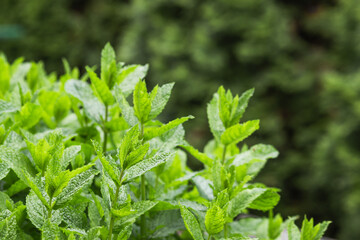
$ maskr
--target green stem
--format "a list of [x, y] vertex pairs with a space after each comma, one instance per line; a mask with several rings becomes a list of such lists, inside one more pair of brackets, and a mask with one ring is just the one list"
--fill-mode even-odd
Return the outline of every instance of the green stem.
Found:
[[271, 235], [270, 232], [271, 226], [273, 222], [273, 211], [271, 208], [269, 211], [268, 229], [268, 235], [270, 236]]
[[211, 238], [211, 236], [210, 233], [207, 240], [210, 240]]
[[227, 223], [225, 223], [224, 228], [224, 237], [227, 238], [228, 236], [228, 227]]
[[[141, 215], [141, 223], [140, 227], [141, 233], [141, 238], [144, 239], [146, 234], [146, 223], [145, 214]], [[145, 177], [143, 174], [141, 177], [141, 200], [146, 200], [146, 192]]]
[[[110, 240], [112, 239], [112, 235], [115, 219], [110, 209], [110, 225], [109, 229], [108, 240]], [[118, 197], [121, 185], [121, 184], [117, 186], [116, 190], [115, 197], [112, 202], [111, 204], [111, 208], [113, 208], [117, 202], [118, 201]], [[121, 171], [120, 178], [120, 183], [121, 183], [123, 175], [124, 175], [124, 171]]]
[[225, 145], [223, 150], [222, 159], [222, 164], [225, 164], [225, 159], [226, 155], [227, 145]]
[[[146, 220], [145, 215], [144, 213], [141, 217], [140, 222], [140, 227], [141, 239], [145, 239], [146, 231]], [[145, 201], [146, 199], [146, 188], [145, 177], [143, 174], [141, 177], [141, 200]], [[144, 134], [144, 127], [142, 122], [140, 125], [140, 137], [141, 141], [142, 141]]]
[[51, 222], [52, 213], [52, 210], [51, 203], [50, 201], [50, 208], [48, 210], [48, 218]]
[[144, 127], [142, 122], [140, 125], [140, 136], [139, 137], [141, 141], [143, 141], [144, 133]]
[[109, 106], [105, 105], [105, 117], [103, 125], [104, 125], [103, 128], [104, 138], [103, 147], [103, 151], [106, 152], [107, 143], [108, 135], [107, 130], [105, 124], [107, 123], [108, 119], [108, 107]]

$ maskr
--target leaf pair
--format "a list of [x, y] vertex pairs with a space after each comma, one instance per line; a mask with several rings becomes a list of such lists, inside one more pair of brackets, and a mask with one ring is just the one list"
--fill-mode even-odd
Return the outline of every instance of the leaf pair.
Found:
[[210, 128], [216, 140], [221, 143], [225, 145], [235, 144], [243, 140], [249, 136], [255, 131], [259, 128], [259, 121], [257, 120], [247, 122], [243, 124], [238, 124], [248, 104], [248, 102], [254, 91], [255, 90], [251, 89], [242, 94], [240, 98], [236, 95], [234, 98], [229, 90], [226, 94], [224, 88], [220, 87], [218, 91], [208, 105], [207, 110]]
[[134, 125], [125, 135], [119, 147], [117, 156], [119, 160], [119, 164], [116, 163], [112, 158], [103, 156], [101, 147], [99, 143], [93, 142], [95, 150], [102, 163], [103, 167], [115, 183], [119, 186], [121, 185], [123, 181], [128, 182], [150, 170], [155, 167], [163, 163], [172, 157], [172, 154], [165, 152], [158, 151], [154, 154], [152, 154], [145, 158], [146, 154], [148, 153], [149, 147], [149, 143], [142, 144], [142, 142], [139, 138], [139, 134], [138, 126]]
[[174, 83], [162, 85], [160, 88], [157, 84], [155, 87], [150, 93], [148, 93], [145, 81], [139, 81], [136, 85], [133, 95], [134, 113], [140, 123], [145, 123], [155, 118], [161, 113], [170, 97], [171, 91], [173, 87]]

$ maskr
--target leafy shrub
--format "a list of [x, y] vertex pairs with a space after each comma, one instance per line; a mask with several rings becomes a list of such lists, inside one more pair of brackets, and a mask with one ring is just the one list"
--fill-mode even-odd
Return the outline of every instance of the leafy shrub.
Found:
[[[274, 144], [282, 152], [277, 161], [271, 162], [258, 177], [259, 181], [280, 187], [286, 197], [278, 206], [278, 210], [287, 215], [306, 212], [319, 219], [336, 219], [328, 233], [340, 239], [360, 239], [360, 201], [359, 186], [360, 156], [357, 135], [360, 129], [358, 105], [359, 77], [359, 4], [359, 0], [307, 1], [260, 0], [214, 0], [210, 1], [190, 0], [172, 1], [154, 0], [150, 1], [140, 0], [134, 1], [56, 0], [50, 1], [2, 0], [0, 11], [0, 32], [4, 24], [19, 24], [25, 36], [15, 40], [1, 40], [0, 51], [5, 51], [8, 58], [12, 60], [21, 54], [28, 59], [45, 61], [47, 70], [62, 72], [62, 66], [58, 63], [60, 58], [66, 56], [73, 65], [81, 66], [97, 63], [99, 49], [109, 40], [114, 43], [123, 61], [142, 63], [150, 61], [151, 69], [147, 76], [147, 85], [152, 86], [170, 81], [177, 82], [163, 119], [169, 119], [177, 114], [196, 114], [197, 120], [191, 121], [185, 126], [190, 142], [200, 148], [210, 136], [206, 124], [204, 104], [219, 85], [223, 85], [235, 92], [241, 92], [250, 87], [256, 87], [257, 99], [247, 113], [245, 119], [259, 118], [263, 119], [260, 137], [263, 142]], [[247, 143], [255, 143], [257, 139], [251, 138]]]
[[[273, 209], [280, 200], [279, 189], [267, 187], [263, 184], [254, 182], [256, 176], [269, 159], [277, 157], [278, 151], [270, 145], [258, 144], [249, 148], [244, 144], [240, 149], [237, 145], [259, 128], [259, 120], [252, 120], [239, 123], [253, 94], [253, 88], [240, 95], [234, 95], [220, 86], [207, 107], [209, 125], [214, 138], [204, 147], [204, 152], [200, 152], [183, 139], [185, 134], [182, 124], [194, 117], [190, 116], [178, 118], [167, 123], [160, 122], [157, 118], [162, 112], [170, 96], [174, 84], [157, 85], [149, 92], [144, 79], [148, 69], [148, 65], [127, 65], [116, 61], [114, 50], [108, 43], [101, 53], [101, 69], [98, 75], [92, 67], [86, 67], [87, 74], [81, 77], [77, 68], [71, 69], [68, 63], [64, 61], [66, 73], [58, 78], [54, 74], [47, 75], [42, 64], [24, 63], [21, 58], [10, 64], [3, 55], [0, 59], [0, 80], [1, 86], [0, 117], [0, 235], [2, 239], [194, 239], [252, 239], [252, 235], [260, 239], [279, 239], [286, 229], [290, 240], [320, 240], [330, 222], [320, 223], [314, 226], [313, 219], [303, 221], [301, 231], [296, 226], [294, 216], [285, 221], [279, 214], [273, 216]], [[202, 171], [192, 171], [186, 164], [185, 150], [205, 166]], [[269, 212], [269, 217], [252, 217], [246, 214], [254, 210]]]

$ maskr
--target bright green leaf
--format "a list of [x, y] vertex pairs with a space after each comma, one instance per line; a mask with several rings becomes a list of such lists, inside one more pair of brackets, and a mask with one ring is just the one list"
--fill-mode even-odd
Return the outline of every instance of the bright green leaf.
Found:
[[71, 79], [65, 83], [65, 88], [66, 92], [70, 94], [79, 100], [83, 103], [85, 112], [89, 118], [99, 123], [101, 122], [102, 117], [105, 113], [105, 109], [104, 105], [100, 102], [98, 100], [93, 94], [93, 92], [90, 86], [85, 82], [83, 82], [79, 80], [75, 80]]
[[214, 204], [207, 210], [205, 218], [205, 224], [208, 234], [213, 235], [219, 233], [224, 229], [225, 219], [225, 214], [223, 209], [218, 206], [219, 205]]
[[128, 169], [127, 168], [125, 176], [126, 182], [128, 182], [137, 177], [142, 175], [153, 168], [165, 162], [173, 156], [174, 155], [166, 152], [158, 152], [152, 157], [146, 159], [134, 165]]
[[144, 79], [147, 73], [148, 69], [148, 65], [128, 65], [130, 66], [123, 67], [120, 72], [117, 78], [118, 86], [121, 90], [123, 93], [125, 97], [129, 96], [134, 89], [139, 80], [140, 79]]
[[151, 104], [151, 109], [149, 118], [152, 119], [153, 119], [159, 115], [163, 110], [170, 97], [172, 89], [174, 85], [174, 83], [168, 83], [170, 84], [165, 84], [162, 86], [158, 88], [157, 93], [153, 100]]
[[228, 144], [236, 143], [235, 144], [243, 140], [249, 136], [255, 131], [260, 128], [259, 127], [259, 120], [251, 120], [253, 121], [248, 121], [243, 124], [238, 124], [231, 127], [225, 130], [225, 131], [221, 136], [221, 143], [225, 145], [230, 145]]
[[189, 232], [193, 238], [195, 240], [203, 240], [203, 235], [198, 221], [194, 215], [185, 207], [181, 205], [180, 204], [181, 215], [184, 221], [186, 228]]
[[189, 117], [184, 117], [173, 120], [166, 124], [160, 127], [156, 128], [152, 128], [149, 130], [145, 129], [144, 138], [145, 141], [147, 141], [155, 137], [161, 136], [163, 134], [170, 130], [187, 121], [190, 119], [193, 119], [193, 116], [187, 116]]
[[244, 190], [237, 194], [234, 198], [230, 200], [227, 210], [228, 215], [231, 219], [235, 217], [239, 214], [245, 209], [250, 206], [251, 203], [260, 196], [266, 191], [266, 189], [260, 188], [254, 188], [252, 189], [248, 189]]
[[207, 113], [210, 129], [217, 142], [220, 142], [221, 135], [225, 132], [225, 127], [223, 123], [220, 118], [219, 114], [219, 110], [218, 105], [219, 98], [218, 94], [214, 94], [213, 98], [207, 107]]
[[111, 105], [114, 103], [114, 99], [110, 90], [108, 86], [104, 80], [100, 80], [96, 74], [91, 68], [87, 67], [86, 69], [88, 73], [93, 87], [95, 92], [102, 102], [107, 106]]

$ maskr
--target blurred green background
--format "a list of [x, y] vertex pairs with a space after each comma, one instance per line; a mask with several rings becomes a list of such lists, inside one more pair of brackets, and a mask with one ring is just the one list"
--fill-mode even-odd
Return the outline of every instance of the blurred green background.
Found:
[[258, 141], [274, 145], [281, 153], [279, 158], [269, 163], [258, 180], [282, 189], [282, 200], [276, 211], [281, 212], [283, 216], [307, 214], [318, 221], [327, 220], [334, 221], [326, 235], [340, 239], [360, 239], [360, 35], [360, 0], [354, 0], [184, 0], [128, 0], [124, 1], [106, 0], [99, 1], [91, 0], [0, 0], [0, 51], [4, 52], [11, 61], [22, 55], [28, 60], [43, 61], [47, 70], [63, 73], [61, 58], [66, 57], [72, 66], [98, 65], [100, 51], [106, 42], [110, 42], [116, 48], [121, 60], [128, 63], [151, 64], [148, 80], [151, 85], [176, 82], [172, 98], [166, 112], [171, 113], [164, 119], [191, 114], [197, 117], [187, 127], [187, 140], [201, 149], [210, 137], [206, 116], [206, 104], [219, 86], [223, 85], [237, 94], [254, 86], [256, 91], [246, 115], [247, 119], [260, 118], [261, 130], [246, 143], [250, 145]]

